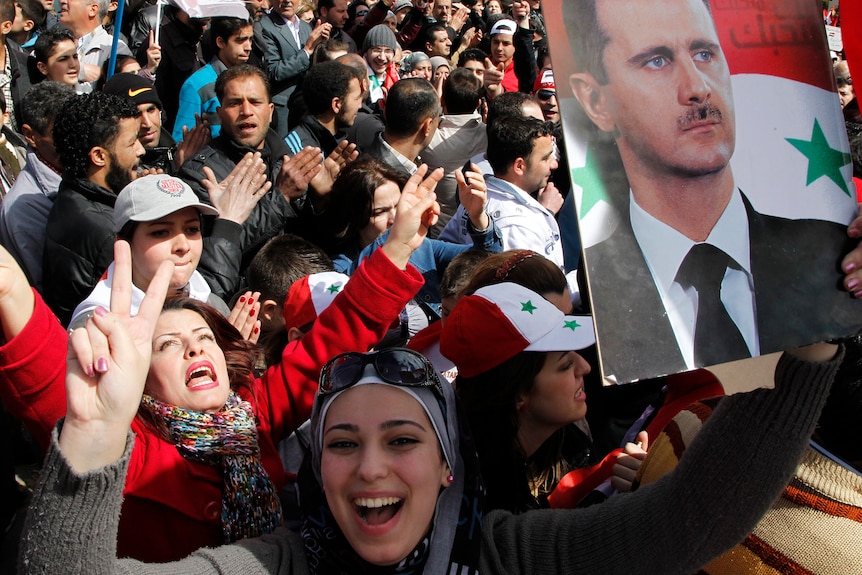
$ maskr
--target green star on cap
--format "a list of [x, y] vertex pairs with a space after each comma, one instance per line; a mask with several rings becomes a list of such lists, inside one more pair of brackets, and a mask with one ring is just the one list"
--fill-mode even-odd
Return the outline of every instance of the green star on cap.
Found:
[[528, 302], [520, 302], [522, 306], [522, 307], [521, 311], [525, 311], [531, 314], [532, 315], [534, 310], [538, 309], [532, 304], [530, 300], [526, 301]]
[[831, 148], [817, 119], [815, 119], [810, 140], [806, 140], [786, 138], [788, 142], [807, 158], [808, 164], [806, 187], [824, 175], [831, 180], [849, 197], [851, 194], [846, 182], [841, 174], [840, 169], [852, 161], [850, 154]]
[[582, 326], [578, 324], [576, 320], [572, 320], [570, 321], [564, 321], [564, 328], [567, 328], [572, 330], [573, 331], [577, 328]]
[[336, 293], [340, 290], [340, 286], [336, 284], [332, 284], [327, 288], [326, 288], [328, 292], [332, 293]]

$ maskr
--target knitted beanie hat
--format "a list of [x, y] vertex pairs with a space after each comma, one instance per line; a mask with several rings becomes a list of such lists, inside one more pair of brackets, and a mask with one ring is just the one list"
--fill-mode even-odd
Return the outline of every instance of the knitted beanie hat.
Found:
[[395, 35], [389, 26], [382, 24], [378, 24], [369, 30], [363, 43], [363, 52], [375, 47], [384, 46], [396, 51], [398, 47], [398, 43]]

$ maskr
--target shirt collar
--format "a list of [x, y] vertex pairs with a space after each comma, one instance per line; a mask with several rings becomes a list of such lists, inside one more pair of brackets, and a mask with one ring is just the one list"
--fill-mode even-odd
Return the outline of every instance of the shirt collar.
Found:
[[417, 162], [412, 161], [387, 143], [380, 132], [378, 136], [383, 145], [390, 151], [404, 168], [412, 175], [419, 168], [417, 163], [422, 161], [417, 157]]
[[[630, 218], [632, 229], [646, 261], [653, 275], [663, 292], [667, 292], [673, 282], [683, 260], [695, 242], [673, 228], [649, 214], [638, 205], [630, 191]], [[749, 230], [748, 218], [740, 193], [733, 193], [727, 206], [705, 242], [719, 248], [732, 257], [747, 274], [751, 274]]]

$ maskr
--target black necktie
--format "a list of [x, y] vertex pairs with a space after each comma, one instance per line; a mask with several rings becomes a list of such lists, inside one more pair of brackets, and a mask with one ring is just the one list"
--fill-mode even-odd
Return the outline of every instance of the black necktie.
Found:
[[734, 360], [750, 357], [750, 352], [738, 328], [729, 315], [720, 298], [721, 284], [728, 267], [738, 268], [738, 264], [723, 251], [709, 244], [697, 244], [692, 247], [680, 266], [675, 280], [685, 288], [691, 286], [697, 291], [698, 301], [694, 343], [694, 357], [697, 367], [709, 366]]

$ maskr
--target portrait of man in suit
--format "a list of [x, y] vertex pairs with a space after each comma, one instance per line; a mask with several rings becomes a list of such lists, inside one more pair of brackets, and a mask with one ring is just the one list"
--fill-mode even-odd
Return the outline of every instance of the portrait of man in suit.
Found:
[[570, 76], [571, 91], [596, 129], [612, 136], [627, 182], [608, 191], [618, 199], [619, 223], [606, 239], [586, 249], [585, 258], [605, 375], [628, 381], [736, 360], [856, 332], [861, 325], [862, 306], [841, 289], [840, 259], [848, 239], [845, 225], [819, 220], [791, 220], [758, 213], [736, 180], [730, 163], [736, 144], [736, 119], [731, 77], [708, 0], [573, 0], [563, 5], [576, 71]]

